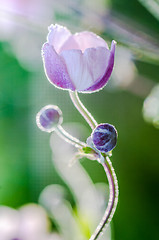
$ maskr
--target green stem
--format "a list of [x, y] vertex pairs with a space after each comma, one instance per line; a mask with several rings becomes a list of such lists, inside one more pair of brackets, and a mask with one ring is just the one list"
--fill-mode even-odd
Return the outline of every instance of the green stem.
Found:
[[102, 164], [106, 173], [108, 179], [109, 185], [109, 190], [110, 192], [108, 205], [105, 212], [103, 217], [101, 221], [97, 227], [94, 233], [89, 240], [96, 240], [101, 233], [103, 232], [104, 228], [106, 228], [111, 221], [117, 206], [118, 200], [119, 191], [118, 188], [118, 183], [116, 175], [114, 169], [110, 160], [107, 156], [104, 163], [102, 163]]
[[92, 129], [93, 131], [95, 127], [96, 129], [97, 124], [98, 125], [96, 121], [91, 114], [82, 103], [79, 98], [76, 90], [75, 92], [69, 91], [70, 97], [74, 105], [81, 114], [85, 119]]

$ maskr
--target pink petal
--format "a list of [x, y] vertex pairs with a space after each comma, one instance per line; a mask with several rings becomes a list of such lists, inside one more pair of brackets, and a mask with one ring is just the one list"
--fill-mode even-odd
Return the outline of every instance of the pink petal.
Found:
[[68, 50], [72, 50], [73, 48], [73, 50], [77, 49], [80, 50], [80, 47], [76, 41], [74, 37], [74, 35], [71, 35], [65, 42], [61, 48], [60, 49], [60, 53], [63, 51]]
[[93, 92], [101, 90], [106, 84], [107, 83], [109, 79], [113, 69], [114, 63], [115, 47], [116, 43], [113, 39], [111, 46], [110, 54], [109, 58], [107, 62], [107, 69], [106, 67], [104, 75], [101, 78], [97, 79], [95, 83], [89, 88], [84, 91], [87, 92]]
[[49, 81], [56, 86], [60, 88], [69, 89], [74, 91], [75, 89], [75, 88], [69, 76], [67, 69], [63, 60], [56, 52], [53, 47], [47, 43], [46, 42], [43, 46], [42, 50], [43, 62], [45, 67], [45, 71]]
[[107, 49], [108, 49], [108, 46], [106, 42], [102, 38], [91, 32], [85, 31], [84, 32], [76, 33], [74, 36], [75, 41], [77, 42], [79, 46], [83, 53], [87, 48], [92, 48], [103, 47]]
[[67, 70], [72, 81], [77, 91], [81, 91], [82, 89], [87, 88], [92, 85], [93, 82], [92, 77], [87, 67], [87, 63], [85, 61], [82, 53], [81, 50], [77, 50], [73, 49], [74, 50], [69, 50], [61, 52], [61, 54], [60, 54], [64, 61], [67, 67]]
[[89, 48], [85, 50], [84, 55], [85, 60], [87, 64], [87, 66], [91, 74], [93, 81], [93, 85], [99, 78], [103, 77], [104, 74], [106, 69], [107, 69], [110, 56], [110, 51], [107, 49], [103, 47], [99, 47], [97, 48]]
[[110, 52], [108, 49], [101, 47], [97, 47], [99, 48], [88, 48], [83, 55], [82, 51], [78, 50], [72, 50], [64, 51], [60, 54], [63, 58], [67, 67], [68, 72], [71, 79], [77, 91], [83, 92], [87, 89], [91, 88], [96, 82], [97, 81], [103, 77], [108, 66], [110, 56]]
[[103, 47], [107, 49], [108, 49], [108, 45], [107, 44], [102, 38], [91, 32], [88, 32], [87, 31], [83, 32], [77, 33], [69, 37], [65, 42], [60, 50], [60, 52], [61, 52], [65, 50], [75, 49], [79, 49], [83, 52], [88, 48], [92, 48]]
[[49, 32], [47, 38], [47, 42], [54, 47], [54, 48], [57, 53], [61, 50], [60, 49], [64, 43], [71, 35], [70, 31], [65, 27], [61, 26], [57, 24], [53, 25], [52, 24], [49, 28]]

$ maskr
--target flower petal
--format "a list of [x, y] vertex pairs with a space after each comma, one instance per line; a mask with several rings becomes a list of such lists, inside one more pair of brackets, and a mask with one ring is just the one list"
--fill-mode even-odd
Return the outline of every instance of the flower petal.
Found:
[[42, 236], [47, 232], [48, 222], [47, 215], [45, 211], [40, 205], [34, 204], [29, 204], [22, 206], [19, 210], [21, 224], [19, 230], [21, 238], [20, 239], [32, 240], [35, 239], [41, 239], [41, 235]]
[[77, 33], [73, 35], [70, 36], [65, 42], [60, 50], [60, 52], [65, 51], [63, 50], [77, 49], [81, 50], [83, 52], [88, 48], [92, 48], [103, 47], [107, 49], [108, 49], [108, 45], [107, 44], [102, 38], [91, 32], [85, 31], [83, 32]]
[[108, 49], [101, 47], [97, 47], [99, 48], [89, 48], [85, 50], [84, 55], [81, 50], [70, 50], [64, 51], [60, 54], [63, 58], [67, 67], [68, 72], [71, 79], [77, 91], [82, 92], [83, 92], [90, 88], [96, 84], [96, 82], [104, 76], [105, 72], [105, 71], [108, 67], [110, 57], [111, 53]]
[[85, 60], [82, 52], [80, 51], [82, 50], [78, 50], [72, 49], [74, 50], [69, 50], [61, 52], [60, 56], [62, 57], [65, 62], [70, 77], [77, 91], [81, 91], [85, 89], [85, 88], [89, 88], [93, 83], [93, 80], [90, 72], [87, 66], [87, 62]]
[[9, 239], [13, 239], [14, 237], [14, 236], [18, 235], [18, 230], [20, 222], [19, 215], [18, 211], [9, 207], [1, 205], [0, 208], [0, 239], [8, 240]]
[[76, 41], [74, 37], [74, 35], [71, 35], [64, 43], [60, 49], [59, 53], [63, 52], [61, 51], [69, 50], [73, 50], [77, 49], [80, 50], [80, 47]]
[[[97, 47], [99, 48], [89, 48], [85, 50], [84, 55], [85, 61], [87, 64], [87, 68], [88, 68], [93, 80], [93, 82], [90, 87], [96, 83], [96, 81], [97, 81], [103, 77], [108, 66], [110, 55], [110, 51], [105, 48], [101, 47]], [[86, 86], [85, 89], [86, 91]]]
[[108, 46], [106, 42], [102, 38], [91, 32], [85, 31], [83, 32], [82, 32], [74, 34], [74, 38], [77, 43], [80, 47], [83, 53], [87, 48], [92, 48], [103, 47], [107, 49], [108, 49]]
[[45, 43], [42, 48], [42, 52], [44, 67], [45, 65], [45, 72], [47, 76], [49, 81], [57, 87], [66, 89], [75, 90], [75, 88], [71, 80], [67, 71], [67, 69], [63, 60], [56, 52], [53, 47], [47, 43]]
[[108, 60], [107, 58], [107, 67], [106, 67], [104, 75], [100, 78], [96, 80], [96, 82], [90, 87], [91, 88], [85, 89], [85, 93], [93, 92], [101, 90], [106, 84], [108, 81], [113, 69], [114, 63], [115, 47], [116, 43], [113, 39], [111, 46], [110, 55]]
[[54, 48], [57, 53], [61, 50], [60, 49], [64, 43], [72, 34], [71, 33], [66, 27], [61, 26], [57, 24], [53, 25], [52, 24], [49, 28], [49, 32], [47, 38], [47, 42], [54, 47]]

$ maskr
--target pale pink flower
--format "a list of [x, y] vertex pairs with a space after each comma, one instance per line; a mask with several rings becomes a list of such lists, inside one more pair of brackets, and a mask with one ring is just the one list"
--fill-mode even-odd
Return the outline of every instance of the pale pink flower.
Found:
[[116, 42], [112, 41], [111, 47], [110, 51], [107, 44], [102, 38], [91, 32], [86, 31], [74, 34], [72, 34], [67, 28], [60, 26], [56, 24], [49, 27], [49, 33], [47, 37], [47, 42], [43, 45], [42, 50], [43, 60], [47, 77], [48, 77], [49, 81], [57, 87], [74, 91], [83, 92], [92, 92], [97, 91], [103, 88], [107, 83], [113, 69], [114, 62], [115, 46]]
[[44, 209], [38, 205], [34, 204], [27, 204], [18, 210], [5, 206], [0, 206], [0, 240], [62, 240], [60, 236], [56, 234], [49, 232], [50, 223], [48, 219], [47, 215]]

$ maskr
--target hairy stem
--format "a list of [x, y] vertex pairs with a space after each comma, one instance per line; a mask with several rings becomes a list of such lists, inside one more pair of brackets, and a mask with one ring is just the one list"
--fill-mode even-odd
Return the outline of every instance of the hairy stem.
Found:
[[85, 119], [92, 129], [92, 130], [98, 125], [96, 121], [91, 114], [82, 103], [80, 100], [76, 91], [75, 92], [69, 91], [70, 97], [74, 105], [81, 114]]
[[[103, 166], [107, 176], [109, 184], [109, 198], [108, 205], [106, 209], [103, 217], [101, 221], [97, 227], [94, 233], [89, 240], [96, 240], [103, 231], [108, 225], [112, 219], [113, 216], [117, 206], [119, 192], [118, 187], [118, 183], [116, 175], [114, 169], [110, 160], [108, 156], [107, 155], [104, 162], [101, 161], [102, 166]], [[73, 103], [77, 109], [85, 119], [92, 129], [93, 131], [94, 129], [98, 125], [97, 123], [91, 114], [85, 107], [80, 100], [76, 91], [74, 92], [70, 92], [69, 91], [70, 97]]]
[[78, 148], [82, 148], [87, 146], [87, 144], [81, 141], [74, 137], [64, 130], [62, 126], [60, 124], [55, 130], [57, 134], [67, 142], [73, 145]]
[[108, 225], [112, 219], [113, 216], [117, 206], [118, 200], [119, 191], [118, 188], [118, 183], [116, 175], [114, 169], [110, 160], [107, 156], [104, 163], [101, 163], [103, 166], [107, 176], [109, 184], [109, 192], [110, 192], [108, 205], [105, 212], [103, 217], [101, 221], [97, 227], [94, 233], [89, 240], [96, 240], [103, 231]]

